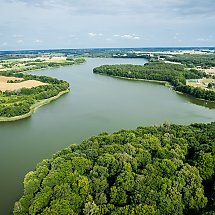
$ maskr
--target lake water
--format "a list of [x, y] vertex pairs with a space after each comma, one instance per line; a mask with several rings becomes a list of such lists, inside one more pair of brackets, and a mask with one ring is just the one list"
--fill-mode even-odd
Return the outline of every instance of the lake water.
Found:
[[182, 124], [187, 124], [195, 122], [208, 122], [215, 121], [215, 111], [209, 103], [199, 101], [183, 95], [178, 94], [167, 87], [162, 85], [148, 82], [124, 80], [93, 74], [92, 69], [97, 66], [105, 64], [122, 64], [126, 63], [139, 64], [143, 64], [147, 61], [143, 59], [110, 59], [96, 58], [94, 59], [88, 59], [85, 64], [34, 72], [33, 74], [46, 75], [63, 79], [69, 82], [71, 86], [71, 91], [57, 100], [38, 109], [30, 118], [15, 122], [0, 123], [0, 215], [6, 215], [12, 213], [14, 202], [22, 196], [23, 186], [23, 180], [24, 176], [28, 171], [33, 170], [37, 163], [43, 159], [48, 158], [54, 153], [68, 146], [73, 143], [79, 143], [86, 138], [104, 131], [113, 132], [122, 129], [133, 129], [139, 126], [159, 124], [166, 122]]

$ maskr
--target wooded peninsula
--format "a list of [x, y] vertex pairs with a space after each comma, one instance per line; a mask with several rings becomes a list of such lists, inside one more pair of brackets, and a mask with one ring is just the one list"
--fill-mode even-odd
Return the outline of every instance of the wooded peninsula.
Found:
[[78, 64], [85, 62], [85, 59], [75, 59], [69, 58], [62, 60], [62, 58], [49, 58], [42, 59], [36, 59], [32, 58], [26, 59], [5, 60], [1, 61], [0, 80], [0, 121], [14, 121], [22, 119], [31, 116], [35, 109], [43, 105], [48, 103], [66, 93], [69, 92], [69, 83], [65, 81], [45, 76], [38, 76], [25, 73], [23, 72], [30, 71], [40, 69], [44, 69], [53, 68], [71, 65]]
[[31, 171], [25, 176], [24, 183], [24, 194], [15, 205], [14, 210], [14, 215], [22, 215], [27, 214], [34, 215], [38, 214], [43, 215], [72, 215], [83, 214], [87, 215], [92, 214], [97, 215], [114, 214], [133, 215], [137, 214], [154, 215], [185, 214], [210, 215], [214, 214], [215, 200], [215, 149], [214, 140], [215, 123], [209, 124], [193, 124], [189, 126], [173, 125], [165, 124], [161, 126], [143, 127], [139, 127], [135, 130], [122, 130], [113, 134], [103, 133], [97, 136], [92, 137], [78, 145], [74, 144], [53, 155], [51, 159], [44, 160], [38, 164], [35, 171]]
[[170, 83], [176, 91], [188, 94], [197, 98], [211, 101], [215, 101], [215, 91], [208, 86], [207, 90], [199, 87], [193, 87], [186, 84], [186, 80], [190, 79], [194, 80], [196, 79], [200, 79], [208, 77], [208, 75], [201, 71], [194, 68], [191, 69], [186, 67], [185, 65], [179, 64], [166, 63], [162, 61], [156, 61], [151, 61], [142, 66], [140, 65], [103, 65], [94, 69], [93, 71], [95, 74], [99, 74], [111, 76], [116, 77], [121, 77], [131, 79], [148, 80], [165, 81]]

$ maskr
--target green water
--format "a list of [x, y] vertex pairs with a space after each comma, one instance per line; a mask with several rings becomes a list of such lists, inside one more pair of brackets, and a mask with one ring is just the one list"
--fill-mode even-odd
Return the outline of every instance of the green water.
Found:
[[173, 123], [187, 124], [195, 122], [210, 122], [215, 120], [215, 109], [209, 109], [213, 106], [208, 103], [199, 101], [176, 93], [167, 87], [158, 84], [140, 81], [132, 81], [112, 78], [93, 74], [92, 69], [97, 66], [104, 64], [123, 63], [144, 64], [146, 61], [142, 59], [88, 59], [85, 64], [56, 69], [47, 70], [34, 72], [34, 74], [51, 76], [66, 80], [71, 84], [71, 92], [63, 96], [59, 99], [38, 109], [31, 118], [15, 122], [5, 123], [0, 123], [0, 215], [6, 215], [11, 213], [15, 201], [22, 195], [24, 175], [29, 171], [34, 169], [35, 165], [41, 160], [49, 157], [54, 153], [73, 143], [79, 143], [88, 137], [104, 131], [113, 132], [123, 128], [128, 129], [136, 128], [138, 126], [160, 124], [166, 121]]

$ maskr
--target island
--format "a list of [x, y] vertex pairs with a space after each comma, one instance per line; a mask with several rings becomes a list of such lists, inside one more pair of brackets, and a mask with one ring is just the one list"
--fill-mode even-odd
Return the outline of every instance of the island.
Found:
[[44, 76], [40, 76], [32, 75], [25, 72], [59, 67], [83, 63], [86, 59], [80, 58], [74, 59], [70, 57], [62, 57], [46, 56], [40, 57], [30, 56], [24, 58], [23, 57], [16, 59], [7, 59], [9, 58], [0, 61], [0, 122], [9, 121], [14, 121], [22, 119], [31, 116], [36, 109], [41, 106], [47, 104], [63, 95], [64, 94], [69, 92], [69, 83], [65, 81], [54, 78]]
[[214, 184], [215, 170], [215, 156], [214, 139], [215, 123], [207, 124], [194, 124], [187, 126], [168, 124], [166, 123], [160, 126], [139, 127], [135, 130], [122, 130], [112, 134], [102, 133], [98, 136], [94, 136], [84, 141], [80, 144], [74, 144], [53, 155], [52, 158], [41, 161], [36, 167], [35, 171], [28, 172], [24, 180], [24, 193], [20, 200], [15, 203], [14, 210], [14, 215], [28, 214], [31, 215], [50, 215], [59, 214], [64, 215], [93, 214], [98, 215], [119, 214], [128, 215], [135, 214], [156, 215], [160, 214], [164, 215], [175, 214], [200, 214], [205, 215], [214, 213], [214, 200], [215, 188]]
[[[167, 62], [160, 60], [152, 60], [142, 66], [143, 65], [103, 65], [99, 67], [94, 68], [93, 71], [96, 74], [106, 75], [114, 77], [130, 79], [139, 80], [147, 80], [152, 81], [167, 82], [178, 92], [188, 94], [195, 97], [195, 98], [207, 100], [211, 101], [215, 101], [215, 90], [214, 80], [215, 76], [207, 74], [203, 71], [195, 68], [190, 68], [183, 64], [176, 64], [171, 62]], [[197, 82], [200, 84], [193, 85], [192, 82]]]

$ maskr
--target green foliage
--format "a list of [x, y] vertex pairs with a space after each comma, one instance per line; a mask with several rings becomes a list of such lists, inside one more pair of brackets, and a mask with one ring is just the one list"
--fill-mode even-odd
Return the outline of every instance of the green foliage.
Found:
[[160, 81], [167, 81], [173, 86], [175, 90], [191, 95], [197, 98], [206, 99], [206, 100], [215, 101], [215, 92], [212, 90], [207, 90], [197, 87], [186, 86], [186, 79], [197, 79], [202, 78], [206, 76], [206, 74], [198, 70], [194, 69], [188, 69], [184, 67], [186, 66], [175, 64], [170, 64], [158, 61], [153, 62], [149, 62], [143, 66], [139, 65], [104, 65], [96, 68], [92, 71], [97, 74], [109, 75], [110, 76], [137, 79], [153, 80]]
[[74, 59], [68, 58], [65, 60], [48, 61], [44, 60], [39, 60], [41, 59], [34, 60], [34, 58], [31, 59], [33, 60], [23, 61], [16, 60], [12, 61], [2, 61], [1, 64], [3, 67], [4, 68], [10, 69], [11, 71], [19, 73], [27, 71], [40, 70], [44, 69], [55, 68], [72, 65], [76, 64], [80, 64], [85, 62], [85, 59], [83, 58], [76, 58]]
[[140, 127], [135, 130], [122, 130], [110, 135], [105, 133], [92, 137], [78, 145], [73, 145], [55, 154], [51, 159], [42, 161], [36, 168], [35, 172], [30, 172], [25, 176], [24, 183], [24, 193], [20, 200], [14, 204], [14, 215], [35, 214], [48, 215], [87, 214], [85, 215], [104, 214], [111, 214], [116, 215], [121, 214], [134, 215], [145, 214], [149, 215], [190, 214], [214, 214], [214, 205], [215, 185], [214, 187], [215, 167], [214, 163], [215, 155], [215, 123], [210, 124], [194, 124], [189, 126], [169, 125], [164, 125], [156, 127]]
[[36, 87], [30, 88], [23, 88], [19, 90], [11, 91], [6, 91], [0, 94], [0, 117], [12, 117], [22, 115], [28, 113], [29, 113], [31, 106], [41, 100], [46, 99], [53, 97], [57, 95], [61, 92], [66, 90], [69, 89], [69, 84], [65, 81], [45, 76], [38, 76], [26, 74], [12, 73], [9, 72], [6, 76], [10, 76], [21, 77], [25, 80], [35, 80], [40, 81], [48, 84]]
[[[35, 80], [40, 81], [48, 84], [42, 86], [34, 87], [30, 89], [25, 88], [18, 90], [12, 91], [0, 92], [0, 117], [13, 117], [23, 115], [29, 113], [31, 109], [31, 106], [41, 100], [46, 99], [53, 97], [57, 95], [61, 92], [69, 89], [69, 85], [66, 81], [58, 80], [58, 79], [45, 76], [38, 76], [27, 74], [22, 73], [28, 71], [45, 69], [65, 66], [84, 63], [86, 59], [82, 58], [76, 58], [72, 59], [68, 58], [67, 60], [49, 61], [37, 59], [36, 61], [33, 57], [38, 57], [33, 55], [31, 60], [26, 61], [12, 60], [7, 60], [12, 57], [8, 56], [8, 59], [0, 62], [3, 67], [7, 69], [0, 71], [0, 76], [15, 77], [22, 78], [25, 80]], [[13, 81], [8, 81], [8, 83], [16, 83], [24, 81], [22, 80], [17, 80]], [[16, 56], [13, 57], [16, 58]]]
[[168, 60], [175, 62], [179, 62], [186, 65], [190, 67], [199, 66], [203, 68], [207, 68], [214, 67], [215, 65], [215, 54], [181, 54], [183, 55], [177, 54], [179, 55], [170, 56], [172, 57], [167, 57]]

